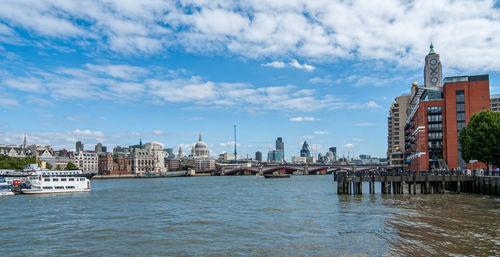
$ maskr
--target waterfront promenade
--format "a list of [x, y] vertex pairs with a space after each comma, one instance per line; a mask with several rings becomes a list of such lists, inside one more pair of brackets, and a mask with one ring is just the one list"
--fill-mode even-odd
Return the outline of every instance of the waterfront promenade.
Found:
[[363, 182], [367, 182], [370, 194], [375, 193], [375, 189], [376, 183], [379, 183], [381, 194], [417, 194], [417, 192], [421, 194], [440, 194], [446, 192], [486, 194], [489, 195], [500, 196], [500, 176], [476, 176], [475, 172], [468, 174], [463, 173], [437, 172], [424, 171], [418, 172], [386, 172], [370, 171], [366, 172], [335, 172], [333, 181], [337, 182], [337, 194], [362, 194], [362, 190]]

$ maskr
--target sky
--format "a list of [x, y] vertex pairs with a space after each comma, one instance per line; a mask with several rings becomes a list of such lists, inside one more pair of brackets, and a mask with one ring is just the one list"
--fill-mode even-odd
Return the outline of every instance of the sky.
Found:
[[490, 74], [490, 94], [500, 93], [500, 1], [425, 1], [374, 0], [370, 1], [333, 1], [267, 0], [231, 1], [204, 0], [186, 1], [148, 1], [108, 0], [104, 1], [26, 0], [3, 0], [0, 9], [0, 144], [20, 144], [26, 132], [29, 144], [45, 144], [57, 149], [74, 149], [76, 140], [83, 141], [86, 150], [93, 150], [96, 143], [101, 142], [110, 149], [117, 145], [126, 146], [143, 142], [157, 141], [177, 152], [179, 146], [187, 154], [201, 132], [212, 156], [233, 151], [233, 125], [237, 126], [237, 144], [239, 157], [254, 157], [257, 150], [265, 153], [275, 148], [275, 137], [283, 137], [286, 158], [299, 155], [301, 144], [307, 139], [313, 153], [324, 153], [333, 145], [340, 156], [366, 154], [385, 158], [387, 147], [387, 118], [390, 105], [394, 98], [409, 91], [412, 82], [423, 83], [424, 58], [432, 41], [436, 52], [440, 54], [444, 76]]

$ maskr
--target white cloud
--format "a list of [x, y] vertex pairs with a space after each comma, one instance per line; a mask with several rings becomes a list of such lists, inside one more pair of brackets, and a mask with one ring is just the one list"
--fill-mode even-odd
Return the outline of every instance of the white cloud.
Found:
[[373, 126], [377, 125], [377, 123], [366, 122], [363, 122], [354, 124], [356, 126], [362, 127]]
[[329, 134], [328, 133], [328, 131], [324, 130], [320, 131], [314, 131], [314, 134], [323, 135]]
[[[306, 59], [333, 60], [340, 58], [354, 58], [382, 60], [415, 67], [421, 65], [421, 58], [428, 50], [428, 44], [432, 41], [448, 66], [455, 66], [468, 71], [500, 70], [500, 40], [498, 36], [500, 24], [497, 2], [489, 0], [465, 1], [402, 1], [390, 0], [358, 1], [226, 1], [110, 1], [41, 1], [18, 0], [1, 2], [0, 19], [4, 22], [0, 27], [0, 40], [13, 37], [16, 28], [26, 29], [34, 37], [26, 40], [40, 41], [37, 36], [48, 40], [55, 39], [73, 39], [75, 47], [104, 50], [125, 54], [152, 54], [176, 48], [182, 48], [189, 52], [200, 52], [204, 53], [225, 52], [252, 58], [284, 58], [294, 56]], [[87, 42], [97, 42], [97, 47]]]
[[310, 79], [309, 78], [309, 83], [316, 84], [329, 84], [333, 82], [330, 75], [329, 77], [329, 75], [322, 78], [323, 77], [314, 77]]
[[304, 63], [305, 64], [300, 64], [297, 60], [293, 59], [290, 63], [291, 66], [297, 68], [297, 69], [301, 69], [307, 71], [312, 71], [316, 68], [312, 66]]
[[[223, 142], [219, 143], [219, 146], [224, 147], [234, 147], [234, 141], [229, 141], [227, 142]], [[240, 143], [236, 143], [236, 147], [237, 145], [238, 147], [242, 145]]]
[[152, 132], [156, 135], [160, 135], [164, 132], [161, 130], [155, 130]]
[[287, 65], [283, 62], [275, 61], [272, 62], [263, 64], [260, 65], [266, 67], [280, 68], [283, 68]]
[[348, 143], [343, 146], [346, 148], [351, 148], [349, 149], [354, 148], [354, 145], [352, 143]]
[[373, 101], [370, 101], [365, 105], [369, 108], [381, 108], [383, 107], [379, 105]]
[[73, 131], [72, 134], [78, 136], [91, 136], [102, 137], [105, 135], [102, 132], [98, 131], [84, 130], [77, 129]]
[[313, 117], [303, 117], [299, 116], [297, 117], [293, 117], [288, 120], [295, 122], [308, 121], [312, 121], [317, 120]]
[[352, 141], [357, 142], [361, 142], [365, 140], [361, 138], [360, 138], [353, 138]]
[[0, 106], [4, 108], [11, 108], [19, 106], [19, 102], [17, 100], [7, 96], [4, 96], [0, 95]]
[[[311, 139], [314, 137], [311, 135], [303, 135], [305, 136], [301, 136], [301, 138], [306, 139]], [[301, 144], [302, 146], [302, 143]]]

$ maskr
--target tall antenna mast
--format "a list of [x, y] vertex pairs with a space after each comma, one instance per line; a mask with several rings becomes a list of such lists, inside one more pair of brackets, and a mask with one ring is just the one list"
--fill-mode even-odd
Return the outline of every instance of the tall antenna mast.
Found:
[[237, 161], [237, 153], [236, 138], [236, 125], [234, 125], [234, 162], [236, 165]]

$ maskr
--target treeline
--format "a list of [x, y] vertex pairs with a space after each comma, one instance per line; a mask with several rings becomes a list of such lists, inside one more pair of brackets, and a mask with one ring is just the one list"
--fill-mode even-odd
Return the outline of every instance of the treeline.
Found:
[[36, 161], [36, 157], [27, 157], [23, 158], [11, 157], [7, 155], [2, 154], [1, 156], [0, 154], [0, 169], [21, 170], [23, 169], [25, 165], [29, 164], [33, 164], [37, 163]]

